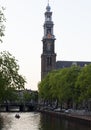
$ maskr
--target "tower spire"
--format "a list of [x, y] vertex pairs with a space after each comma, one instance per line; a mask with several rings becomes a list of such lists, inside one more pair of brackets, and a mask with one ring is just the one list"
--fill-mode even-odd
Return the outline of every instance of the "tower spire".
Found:
[[46, 8], [46, 9], [49, 13], [51, 8], [49, 5], [49, 0], [48, 0], [48, 4]]

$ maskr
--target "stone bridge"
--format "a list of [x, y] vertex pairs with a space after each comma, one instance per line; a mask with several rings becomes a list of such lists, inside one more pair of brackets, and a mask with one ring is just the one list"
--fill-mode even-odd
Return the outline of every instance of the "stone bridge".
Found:
[[33, 111], [37, 109], [37, 103], [33, 103], [25, 102], [22, 103], [18, 102], [11, 102], [7, 103], [1, 103], [0, 105], [0, 109], [1, 113], [3, 111], [9, 112], [10, 111], [22, 111], [20, 112], [29, 111]]

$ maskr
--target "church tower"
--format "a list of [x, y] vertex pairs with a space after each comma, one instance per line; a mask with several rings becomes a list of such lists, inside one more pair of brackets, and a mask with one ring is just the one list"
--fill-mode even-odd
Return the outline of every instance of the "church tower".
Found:
[[45, 16], [44, 29], [44, 35], [42, 40], [43, 46], [43, 51], [41, 57], [41, 79], [42, 79], [44, 78], [47, 73], [48, 75], [48, 71], [49, 73], [50, 71], [55, 69], [56, 61], [55, 45], [55, 37], [53, 33], [53, 27], [54, 25], [52, 19], [52, 14], [51, 9], [49, 5], [49, 2], [46, 8]]

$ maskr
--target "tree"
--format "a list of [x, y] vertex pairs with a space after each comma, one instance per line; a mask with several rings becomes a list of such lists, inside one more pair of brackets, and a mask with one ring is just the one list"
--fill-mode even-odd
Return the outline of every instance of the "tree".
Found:
[[50, 72], [38, 85], [39, 92], [39, 96], [45, 104], [45, 101], [47, 103], [51, 103], [52, 99], [52, 93], [50, 83]]
[[84, 66], [82, 69], [80, 74], [77, 79], [76, 86], [77, 89], [80, 90], [79, 94], [80, 92], [79, 97], [79, 101], [81, 102], [85, 100], [87, 101], [90, 97], [91, 99], [91, 63], [90, 65]]
[[4, 22], [6, 21], [3, 11], [4, 13], [4, 8], [2, 6], [0, 9], [0, 42], [2, 42], [2, 38], [4, 35], [5, 27]]
[[31, 101], [32, 97], [32, 95], [33, 94], [29, 93], [26, 89], [23, 94], [23, 98], [25, 102], [27, 102]]
[[12, 93], [14, 89], [15, 90], [20, 89], [24, 89], [24, 85], [26, 81], [25, 80], [23, 76], [19, 74], [19, 66], [17, 65], [17, 61], [9, 52], [3, 51], [5, 52], [1, 52], [0, 55], [0, 100], [3, 100], [5, 97], [5, 93], [7, 97], [9, 97], [7, 91], [8, 93], [8, 91]]
[[78, 96], [79, 94], [77, 93], [79, 93], [75, 87], [75, 85], [76, 81], [81, 69], [79, 68], [81, 67], [76, 66], [72, 66], [72, 67], [60, 69], [60, 70], [53, 71], [48, 74], [41, 82], [39, 85], [39, 94], [40, 94], [42, 98], [48, 99], [52, 98], [51, 99], [59, 101], [62, 104], [64, 102], [68, 104], [70, 103], [72, 104], [73, 102], [77, 102]]

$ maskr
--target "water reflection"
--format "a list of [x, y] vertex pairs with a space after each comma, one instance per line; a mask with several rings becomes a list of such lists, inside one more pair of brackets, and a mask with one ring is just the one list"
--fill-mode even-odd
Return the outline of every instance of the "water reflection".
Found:
[[78, 122], [78, 124], [73, 122], [74, 121], [63, 120], [65, 119], [61, 118], [60, 119], [56, 117], [44, 114], [42, 114], [40, 120], [41, 118], [40, 123], [40, 130], [91, 130], [91, 127], [88, 127], [83, 124], [79, 124]]
[[1, 116], [0, 117], [0, 130], [1, 130], [1, 129], [3, 126], [3, 120]]
[[38, 113], [19, 113], [21, 117], [19, 119], [15, 118], [15, 113], [2, 113], [1, 115], [3, 122], [4, 123], [0, 122], [0, 124], [2, 124], [1, 128], [0, 129], [1, 130], [38, 130], [39, 126], [38, 126], [40, 119], [39, 121], [40, 117], [40, 114]]
[[62, 119], [56, 118], [53, 116], [48, 115], [44, 114], [36, 113], [33, 112], [29, 113], [25, 112], [27, 113], [19, 113], [20, 117], [19, 119], [15, 118], [15, 114], [17, 113], [1, 113], [0, 118], [0, 130], [91, 130], [91, 126], [90, 128], [82, 124], [75, 124], [74, 122], [70, 122], [66, 120], [63, 120], [63, 117]]

